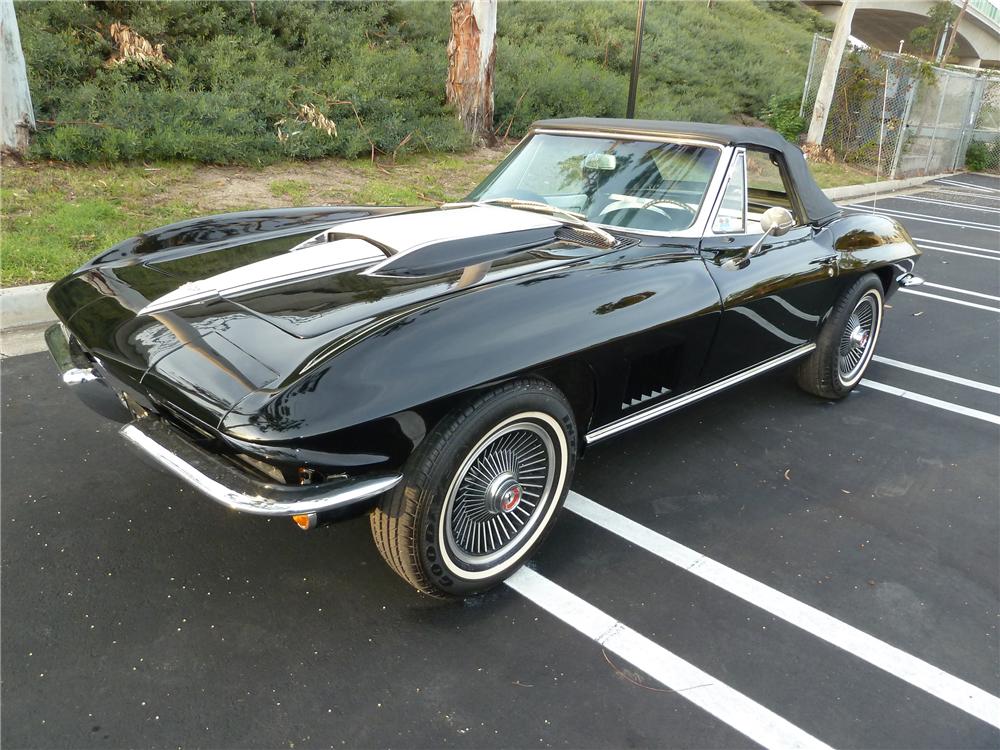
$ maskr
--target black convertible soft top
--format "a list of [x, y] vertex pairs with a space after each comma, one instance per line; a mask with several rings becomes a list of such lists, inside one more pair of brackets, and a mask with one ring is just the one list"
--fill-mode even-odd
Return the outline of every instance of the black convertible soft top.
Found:
[[532, 125], [531, 130], [542, 129], [586, 130], [628, 134], [684, 137], [710, 141], [721, 145], [754, 147], [781, 153], [801, 205], [810, 223], [818, 224], [840, 215], [841, 211], [820, 189], [811, 175], [802, 152], [798, 147], [790, 143], [775, 131], [765, 128], [688, 122], [605, 118], [566, 118], [537, 121]]

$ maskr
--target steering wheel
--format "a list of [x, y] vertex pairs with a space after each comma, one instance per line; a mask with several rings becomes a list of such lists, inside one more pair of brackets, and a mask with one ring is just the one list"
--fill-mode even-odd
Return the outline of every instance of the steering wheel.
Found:
[[[600, 215], [604, 221], [602, 222], [625, 228], [647, 229], [657, 231], [668, 231], [675, 226], [689, 226], [697, 214], [687, 205], [671, 199], [658, 198], [639, 203], [625, 200], [615, 201], [602, 209]], [[619, 223], [611, 220], [609, 215], [620, 214], [627, 223]], [[671, 207], [666, 210], [659, 208], [660, 203]], [[652, 223], [643, 217], [643, 213], [650, 219], [657, 217]], [[662, 226], [666, 222], [672, 225], [667, 227]]]
[[645, 209], [662, 204], [666, 204], [674, 206], [690, 216], [694, 217], [695, 213], [688, 205], [678, 201], [666, 198], [659, 198], [655, 199], [652, 199], [641, 204], [641, 208]]

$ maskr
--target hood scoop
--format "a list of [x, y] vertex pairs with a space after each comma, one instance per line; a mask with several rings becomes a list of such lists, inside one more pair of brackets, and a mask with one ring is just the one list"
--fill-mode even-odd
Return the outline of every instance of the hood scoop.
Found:
[[187, 283], [149, 303], [138, 313], [146, 315], [221, 297], [230, 298], [320, 276], [364, 269], [366, 275], [399, 276], [429, 275], [485, 262], [510, 255], [552, 240], [562, 223], [545, 216], [487, 205], [473, 205], [461, 209], [417, 211], [340, 223], [283, 253], [203, 279]]

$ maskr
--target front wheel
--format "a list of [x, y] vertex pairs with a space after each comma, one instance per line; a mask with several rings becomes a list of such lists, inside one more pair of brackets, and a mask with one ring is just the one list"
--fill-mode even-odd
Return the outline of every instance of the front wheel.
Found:
[[861, 381], [874, 353], [882, 322], [884, 303], [883, 286], [874, 274], [865, 274], [839, 299], [817, 338], [817, 347], [798, 367], [798, 383], [806, 391], [827, 399], [842, 399]]
[[572, 411], [564, 396], [552, 385], [539, 379], [523, 379], [500, 385], [443, 419], [425, 439], [407, 462], [403, 482], [385, 496], [370, 517], [375, 544], [390, 567], [419, 591], [434, 595], [463, 596], [487, 590], [508, 577], [528, 558], [546, 536], [568, 491], [576, 459], [576, 428]]

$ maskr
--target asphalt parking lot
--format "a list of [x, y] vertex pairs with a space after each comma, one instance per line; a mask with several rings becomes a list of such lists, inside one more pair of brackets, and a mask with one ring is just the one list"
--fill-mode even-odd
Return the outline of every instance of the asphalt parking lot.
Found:
[[916, 269], [929, 283], [891, 298], [877, 354], [864, 382], [846, 401], [833, 405], [800, 392], [790, 371], [764, 377], [594, 448], [579, 465], [568, 508], [530, 568], [490, 594], [461, 603], [439, 602], [411, 592], [379, 559], [364, 518], [302, 534], [289, 523], [242, 517], [215, 507], [135, 459], [106, 424], [59, 386], [44, 352], [3, 361], [2, 564], [2, 745], [7, 748], [102, 747], [704, 747], [997, 748], [1000, 738], [1000, 178], [965, 174], [878, 201], [878, 210], [900, 219], [926, 252]]

